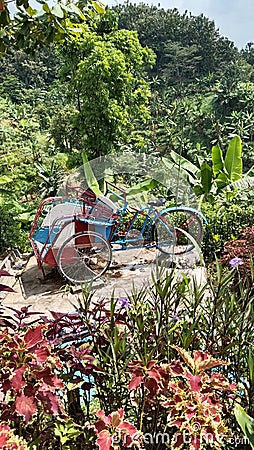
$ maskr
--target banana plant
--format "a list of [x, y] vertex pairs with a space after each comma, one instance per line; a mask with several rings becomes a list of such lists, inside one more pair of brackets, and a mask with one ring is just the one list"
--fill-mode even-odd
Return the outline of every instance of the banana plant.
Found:
[[226, 195], [237, 189], [237, 183], [241, 182], [244, 178], [243, 172], [242, 153], [242, 144], [240, 136], [235, 136], [229, 142], [225, 157], [223, 157], [223, 153], [221, 149], [218, 145], [213, 146], [211, 152], [211, 160], [209, 161], [198, 159], [198, 164], [196, 165], [190, 162], [186, 159], [172, 151], [170, 155], [173, 162], [179, 169], [187, 174], [189, 181], [193, 188], [196, 195], [200, 196], [201, 202], [204, 200], [214, 202], [214, 197], [221, 193], [226, 193]]

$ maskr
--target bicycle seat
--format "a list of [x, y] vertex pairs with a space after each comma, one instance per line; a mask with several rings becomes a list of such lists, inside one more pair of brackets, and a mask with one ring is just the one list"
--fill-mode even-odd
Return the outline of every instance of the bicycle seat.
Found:
[[158, 206], [156, 207], [162, 206], [166, 203], [166, 199], [164, 198], [157, 198], [159, 199], [153, 200], [148, 202], [148, 205], [153, 206]]

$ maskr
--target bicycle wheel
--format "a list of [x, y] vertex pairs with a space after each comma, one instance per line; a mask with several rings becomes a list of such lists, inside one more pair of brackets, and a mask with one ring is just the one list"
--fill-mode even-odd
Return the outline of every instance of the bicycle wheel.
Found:
[[177, 255], [186, 253], [192, 250], [195, 246], [194, 242], [200, 245], [202, 240], [203, 232], [203, 228], [201, 220], [198, 214], [187, 208], [179, 208], [174, 210], [168, 210], [161, 214], [161, 218], [156, 219], [154, 226], [154, 240], [158, 249], [163, 253], [168, 254], [175, 254]]
[[57, 255], [57, 261], [58, 269], [63, 276], [65, 278], [73, 284], [80, 284], [94, 280], [102, 276], [109, 266], [112, 258], [112, 251], [108, 242], [101, 234], [91, 231], [83, 231], [75, 234], [66, 239], [60, 248]]

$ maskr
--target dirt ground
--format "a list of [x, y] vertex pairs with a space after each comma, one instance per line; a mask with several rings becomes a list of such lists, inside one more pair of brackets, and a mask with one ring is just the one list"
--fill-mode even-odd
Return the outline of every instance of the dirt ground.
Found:
[[[78, 298], [82, 298], [82, 292], [80, 287], [68, 286], [56, 271], [49, 266], [45, 266], [46, 276], [44, 280], [42, 272], [38, 269], [35, 257], [31, 256], [27, 258], [17, 261], [9, 270], [13, 277], [0, 278], [2, 283], [6, 282], [13, 287], [15, 293], [9, 293], [2, 298], [1, 303], [4, 306], [19, 309], [24, 306], [32, 305], [29, 310], [41, 314], [50, 315], [50, 311], [69, 312], [73, 311], [78, 303]], [[93, 283], [94, 299], [105, 298], [111, 298], [112, 294], [116, 297], [124, 297], [132, 292], [133, 288], [138, 289], [143, 287], [149, 289], [152, 280], [151, 276], [161, 264], [162, 259], [157, 250], [153, 249], [136, 249], [126, 251], [114, 252], [114, 257], [111, 266], [101, 279]], [[176, 271], [180, 274], [184, 272], [191, 276], [196, 278], [201, 285], [205, 282], [205, 268], [199, 265], [199, 257], [194, 251], [188, 254], [174, 259], [174, 264], [177, 268]], [[172, 266], [172, 258], [167, 258], [163, 257], [163, 264], [167, 266]]]

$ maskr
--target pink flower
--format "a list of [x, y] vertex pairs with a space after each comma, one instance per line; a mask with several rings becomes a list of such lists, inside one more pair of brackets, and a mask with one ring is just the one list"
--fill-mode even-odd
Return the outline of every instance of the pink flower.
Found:
[[124, 412], [123, 408], [113, 412], [107, 416], [105, 414], [102, 410], [96, 412], [96, 416], [100, 419], [95, 423], [95, 426], [97, 437], [96, 443], [99, 447], [100, 450], [115, 450], [120, 449], [120, 445], [128, 448], [136, 444], [137, 447], [140, 448], [141, 442], [141, 433], [137, 430], [135, 426], [128, 422], [123, 420], [124, 416]]

